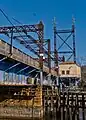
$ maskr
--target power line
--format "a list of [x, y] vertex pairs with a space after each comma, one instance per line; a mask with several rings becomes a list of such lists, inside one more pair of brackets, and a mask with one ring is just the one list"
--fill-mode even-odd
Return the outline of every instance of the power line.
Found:
[[11, 22], [9, 18], [6, 14], [1, 8], [0, 10], [1, 12], [10, 24], [14, 27], [13, 23]]
[[[18, 34], [20, 35], [23, 40], [24, 40], [24, 39], [20, 33], [19, 34], [18, 30], [14, 25], [6, 14], [1, 8], [0, 10], [1, 12], [7, 20], [12, 26], [13, 27], [17, 30]], [[30, 50], [31, 51], [33, 51], [37, 56], [37, 52], [35, 52], [33, 48], [29, 45], [28, 46]], [[25, 30], [24, 27], [23, 29]], [[38, 56], [39, 56], [39, 55], [38, 54]]]

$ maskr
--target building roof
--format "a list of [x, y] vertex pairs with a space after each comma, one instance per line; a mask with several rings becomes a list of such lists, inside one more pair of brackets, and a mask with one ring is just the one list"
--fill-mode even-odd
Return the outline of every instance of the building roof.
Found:
[[59, 64], [76, 64], [72, 61], [67, 61], [66, 62], [62, 62]]
[[80, 67], [77, 63], [74, 63], [74, 61], [64, 61], [66, 62], [62, 62], [58, 65], [65, 65], [70, 64], [74, 64]]

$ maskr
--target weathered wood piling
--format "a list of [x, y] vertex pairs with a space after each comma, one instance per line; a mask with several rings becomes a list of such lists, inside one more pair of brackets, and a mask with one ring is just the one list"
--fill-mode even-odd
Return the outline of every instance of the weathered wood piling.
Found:
[[40, 86], [36, 85], [18, 86], [12, 85], [14, 86], [9, 86], [3, 85], [5, 86], [0, 86], [0, 118], [10, 118], [14, 117], [24, 119], [33, 119], [35, 118], [40, 119], [44, 119], [44, 118], [48, 119], [50, 118], [54, 120], [85, 120], [86, 118], [86, 92], [84, 91], [73, 91], [59, 92], [59, 95], [58, 92], [58, 88], [53, 86]]

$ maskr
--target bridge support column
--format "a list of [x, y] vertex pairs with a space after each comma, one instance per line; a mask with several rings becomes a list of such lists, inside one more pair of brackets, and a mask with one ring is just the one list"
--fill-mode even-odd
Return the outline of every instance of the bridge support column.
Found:
[[57, 86], [59, 86], [59, 76], [56, 77]]
[[48, 77], [48, 84], [51, 85], [51, 74], [49, 74]]
[[40, 74], [40, 81], [42, 87], [43, 84], [43, 71], [41, 69]]
[[3, 83], [9, 82], [9, 71], [8, 73], [4, 71], [3, 74]]

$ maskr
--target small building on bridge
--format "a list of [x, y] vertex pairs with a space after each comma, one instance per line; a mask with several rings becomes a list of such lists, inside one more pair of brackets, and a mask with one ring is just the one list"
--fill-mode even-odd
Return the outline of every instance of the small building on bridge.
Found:
[[73, 62], [67, 61], [69, 62], [63, 62], [59, 64], [59, 72], [60, 78], [60, 82], [62, 82], [68, 86], [71, 84], [75, 85], [78, 81], [79, 80], [81, 79], [81, 67], [77, 64]]

